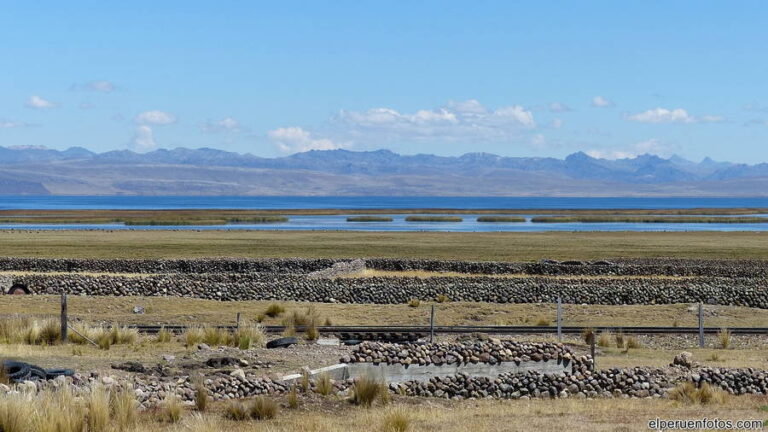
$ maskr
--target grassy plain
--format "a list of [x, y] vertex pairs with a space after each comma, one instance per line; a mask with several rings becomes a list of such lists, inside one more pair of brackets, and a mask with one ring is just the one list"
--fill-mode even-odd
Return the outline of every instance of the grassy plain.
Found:
[[673, 257], [727, 259], [745, 258], [768, 259], [768, 232], [542, 232], [532, 233], [492, 232], [453, 233], [405, 232], [277, 231], [173, 231], [169, 230], [135, 231], [28, 231], [0, 230], [0, 255], [17, 257], [120, 258], [262, 257], [340, 257], [388, 257], [450, 259], [479, 261], [486, 260], [536, 260], [544, 258], [561, 259], [596, 259], [620, 257]]

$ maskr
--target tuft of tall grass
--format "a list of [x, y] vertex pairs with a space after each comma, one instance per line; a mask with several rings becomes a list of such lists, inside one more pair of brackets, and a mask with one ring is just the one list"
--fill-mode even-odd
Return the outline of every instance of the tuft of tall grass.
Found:
[[381, 429], [384, 432], [408, 432], [410, 425], [410, 417], [407, 411], [402, 407], [396, 407], [388, 410], [384, 416]]
[[324, 396], [327, 396], [334, 392], [334, 387], [331, 379], [329, 374], [324, 372], [319, 375], [315, 382], [315, 392]]
[[584, 340], [585, 344], [590, 345], [595, 342], [595, 338], [596, 330], [593, 328], [585, 328], [581, 333], [582, 339]]
[[224, 413], [225, 417], [231, 420], [242, 421], [248, 419], [250, 415], [248, 407], [242, 402], [237, 400], [232, 400], [225, 406]]
[[537, 317], [535, 325], [538, 326], [551, 326], [552, 324], [551, 320], [547, 317], [543, 316], [538, 316], [540, 317]]
[[597, 345], [601, 347], [608, 347], [612, 344], [613, 337], [612, 333], [608, 330], [605, 330], [601, 332], [597, 341]]
[[435, 299], [436, 302], [438, 303], [442, 303], [449, 302], [450, 300], [450, 299], [447, 295], [443, 294], [438, 294]]
[[411, 307], [416, 308], [420, 306], [420, 300], [418, 299], [413, 298], [408, 301], [408, 306]]
[[204, 326], [203, 329], [203, 335], [202, 342], [212, 347], [219, 346], [228, 346], [233, 345], [234, 340], [233, 336], [230, 332], [225, 329], [220, 328], [211, 326]]
[[313, 319], [307, 326], [305, 332], [305, 338], [309, 341], [316, 341], [319, 337], [320, 334], [315, 321]]
[[267, 308], [264, 313], [264, 315], [269, 316], [267, 317], [275, 318], [281, 315], [285, 312], [285, 308], [281, 305], [276, 303], [271, 303]]
[[719, 344], [722, 349], [727, 349], [730, 347], [731, 343], [731, 332], [726, 328], [722, 328], [718, 333], [718, 340]]
[[698, 389], [692, 382], [687, 381], [678, 385], [670, 391], [668, 399], [688, 404], [698, 404], [702, 405], [715, 404], [721, 404], [725, 402], [729, 395], [722, 389], [712, 386], [704, 381]]
[[257, 396], [251, 404], [249, 412], [250, 416], [255, 419], [260, 420], [272, 419], [276, 417], [279, 412], [279, 406], [275, 401], [265, 396]]
[[620, 331], [616, 333], [615, 337], [616, 345], [618, 349], [624, 348], [625, 339], [624, 336], [623, 332]]
[[288, 393], [287, 397], [287, 401], [289, 408], [294, 409], [298, 408], [299, 404], [298, 394], [297, 389], [295, 384], [293, 385], [292, 385], [289, 392]]
[[112, 417], [114, 421], [115, 428], [120, 432], [131, 430], [136, 424], [138, 417], [138, 404], [135, 397], [135, 394], [131, 388], [127, 387], [123, 387], [111, 393], [110, 404]]
[[85, 399], [87, 411], [87, 423], [89, 432], [106, 432], [109, 427], [111, 417], [110, 412], [110, 395], [103, 386], [98, 385], [91, 388], [90, 392]]
[[168, 343], [172, 340], [172, 335], [170, 331], [168, 330], [163, 326], [162, 326], [160, 330], [158, 332], [156, 336], [156, 342], [161, 343]]
[[208, 391], [206, 388], [202, 377], [198, 377], [195, 381], [194, 386], [194, 400], [197, 411], [201, 412], [205, 412], [207, 408], [209, 400], [209, 396]]
[[382, 381], [370, 375], [366, 375], [358, 378], [353, 384], [351, 400], [355, 405], [359, 405], [367, 408], [371, 406], [375, 400], [381, 397], [381, 391], [387, 387], [382, 385]]
[[203, 328], [196, 326], [186, 328], [182, 336], [186, 348], [190, 348], [202, 342], [204, 337], [204, 333]]
[[183, 406], [180, 398], [170, 391], [162, 403], [161, 410], [161, 418], [165, 421], [169, 423], [176, 423], [180, 421], [182, 416], [183, 410]]
[[236, 344], [240, 349], [245, 350], [255, 347], [261, 347], [265, 346], [267, 337], [263, 326], [258, 323], [246, 322], [241, 324], [234, 334], [232, 340], [233, 344]]
[[631, 336], [627, 338], [626, 339], [625, 344], [625, 348], [626, 350], [633, 349], [637, 349], [642, 348], [642, 344], [636, 337], [632, 336]]

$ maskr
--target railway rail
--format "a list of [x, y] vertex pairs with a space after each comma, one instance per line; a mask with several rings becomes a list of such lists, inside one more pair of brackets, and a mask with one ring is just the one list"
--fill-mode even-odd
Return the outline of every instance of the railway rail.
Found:
[[[556, 326], [436, 326], [432, 329], [428, 326], [318, 326], [317, 330], [322, 334], [357, 333], [391, 333], [410, 334], [414, 333], [429, 334], [431, 330], [436, 334], [463, 334], [476, 333], [499, 334], [556, 334], [558, 330]], [[589, 328], [600, 332], [605, 330], [627, 334], [698, 334], [699, 327], [666, 327], [650, 326], [646, 327], [626, 326], [563, 326], [561, 330], [563, 334], [580, 334]], [[178, 325], [128, 325], [144, 333], [150, 334], [157, 333], [161, 328], [178, 333], [183, 332], [188, 326]], [[735, 327], [727, 329], [733, 334], [752, 335], [768, 335], [768, 327]], [[285, 326], [264, 326], [267, 333], [281, 333], [285, 330]], [[721, 327], [704, 327], [704, 334], [715, 334], [721, 331]], [[224, 329], [235, 330], [237, 326], [231, 325], [229, 326], [216, 326]], [[300, 333], [306, 329], [302, 326], [297, 326], [296, 331]]]

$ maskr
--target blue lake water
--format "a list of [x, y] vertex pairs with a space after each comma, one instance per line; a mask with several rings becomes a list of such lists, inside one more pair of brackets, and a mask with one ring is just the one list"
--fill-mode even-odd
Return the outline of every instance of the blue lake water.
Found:
[[[514, 209], [542, 209], [542, 216], [550, 209], [643, 209], [768, 207], [768, 198], [578, 198], [532, 197], [256, 197], [102, 196], [0, 196], [0, 209], [261, 209], [395, 209], [408, 208], [509, 209], [503, 213], [514, 215]], [[463, 222], [449, 223], [405, 222], [406, 215], [390, 215], [394, 222], [346, 222], [347, 215], [310, 216], [289, 216], [289, 222], [273, 224], [245, 224], [214, 226], [124, 226], [120, 224], [86, 225], [2, 224], [0, 229], [41, 229], [46, 230], [67, 229], [146, 230], [177, 229], [182, 230], [337, 230], [372, 231], [438, 231], [463, 232], [482, 231], [486, 232], [505, 231], [533, 232], [538, 231], [768, 231], [768, 224], [622, 223], [488, 223], [476, 223], [477, 215], [461, 215]], [[523, 215], [529, 219], [533, 215]]]

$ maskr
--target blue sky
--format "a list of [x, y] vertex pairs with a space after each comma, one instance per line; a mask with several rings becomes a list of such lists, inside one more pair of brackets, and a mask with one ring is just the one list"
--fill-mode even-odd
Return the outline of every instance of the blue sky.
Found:
[[425, 153], [452, 155], [481, 151], [511, 156], [564, 156], [577, 150], [612, 158], [651, 153], [754, 163], [768, 160], [768, 31], [768, 3], [761, 1], [583, 1], [395, 1], [209, 1], [118, 2], [74, 1], [5, 2], [0, 19], [0, 146], [84, 147], [95, 150], [208, 147], [272, 157], [315, 148], [386, 149], [408, 154]]

